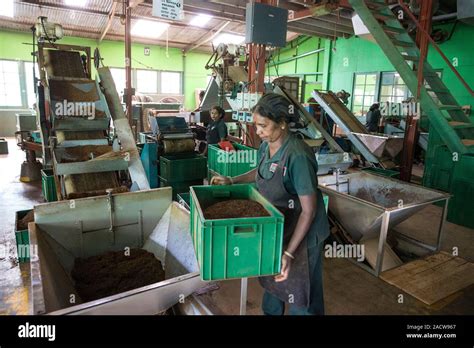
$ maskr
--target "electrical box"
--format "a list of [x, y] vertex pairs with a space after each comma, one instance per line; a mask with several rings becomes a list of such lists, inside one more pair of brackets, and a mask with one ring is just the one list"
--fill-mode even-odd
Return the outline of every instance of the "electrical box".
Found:
[[288, 10], [260, 3], [252, 2], [248, 2], [246, 8], [246, 43], [262, 44], [277, 47], [284, 47], [286, 44], [287, 24], [288, 16]]

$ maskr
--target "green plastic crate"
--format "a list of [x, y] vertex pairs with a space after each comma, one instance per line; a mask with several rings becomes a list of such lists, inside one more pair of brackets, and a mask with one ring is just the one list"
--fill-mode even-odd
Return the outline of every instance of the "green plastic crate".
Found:
[[[284, 216], [272, 205], [251, 185], [243, 184], [224, 186], [191, 186], [190, 216], [191, 220], [191, 233], [201, 273], [201, 280], [217, 280], [279, 274], [281, 267], [281, 262], [284, 222]], [[203, 215], [203, 209], [222, 199], [249, 199], [259, 202], [271, 215], [267, 217], [220, 219], [205, 219]]]
[[205, 157], [200, 155], [196, 155], [191, 157], [186, 158], [175, 156], [160, 156], [159, 160], [160, 162], [160, 172], [159, 176], [169, 182], [179, 182], [197, 180], [201, 180], [207, 177], [207, 161]]
[[190, 189], [189, 191], [190, 186], [201, 185], [203, 184], [203, 180], [195, 180], [179, 182], [170, 182], [165, 179], [161, 177], [159, 177], [160, 181], [160, 187], [168, 187], [168, 186], [172, 187], [172, 196], [173, 200], [177, 200], [177, 195], [183, 193], [189, 193]]
[[[18, 258], [20, 263], [28, 262], [30, 261], [29, 252], [29, 244], [30, 246], [29, 238], [29, 234], [28, 229], [20, 230], [18, 228], [18, 222], [29, 213], [33, 209], [27, 210], [16, 211], [15, 216], [15, 237], [17, 246], [17, 250]], [[20, 258], [20, 252], [23, 254]]]
[[228, 152], [224, 150], [220, 149], [218, 145], [208, 145], [208, 165], [209, 169], [221, 175], [228, 176], [236, 176], [247, 172], [253, 169], [258, 165], [257, 160], [257, 150], [253, 148], [240, 144], [232, 143], [234, 147], [238, 151], [232, 152]]
[[42, 171], [41, 169], [42, 183], [42, 191], [44, 199], [48, 202], [52, 202], [57, 201], [57, 194], [53, 170], [49, 169], [47, 170], [43, 169]]

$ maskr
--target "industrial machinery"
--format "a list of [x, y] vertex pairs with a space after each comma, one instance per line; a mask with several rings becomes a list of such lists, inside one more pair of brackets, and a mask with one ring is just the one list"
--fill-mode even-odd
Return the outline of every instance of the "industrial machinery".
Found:
[[[252, 81], [248, 82], [247, 73], [248, 61], [242, 59], [246, 56], [244, 47], [239, 48], [233, 45], [220, 44], [215, 50], [205, 68], [212, 69], [215, 77], [209, 84], [201, 104], [201, 112], [195, 113], [196, 122], [205, 122], [206, 118], [205, 112], [218, 102], [228, 112], [232, 115], [230, 119], [227, 114], [225, 120], [231, 122], [238, 122], [244, 130], [253, 127], [251, 109], [258, 101], [262, 94], [249, 92], [249, 85]], [[319, 168], [319, 174], [327, 173], [336, 168], [343, 170], [347, 169], [352, 163], [352, 156], [343, 150], [331, 136], [298, 101], [296, 97], [281, 84], [268, 84], [264, 87], [266, 92], [272, 92], [280, 94], [289, 100], [295, 107], [295, 116], [290, 126], [291, 131], [297, 134], [309, 144], [314, 150], [319, 162], [324, 163]], [[324, 153], [319, 153], [323, 146], [329, 150]]]
[[152, 130], [151, 134], [146, 135], [142, 150], [141, 157], [151, 187], [168, 186], [173, 186], [173, 197], [180, 193], [189, 192], [189, 187], [193, 185], [198, 185], [203, 183], [203, 179], [207, 176], [207, 159], [195, 151], [196, 146], [194, 134], [188, 126], [184, 118], [173, 116], [150, 116], [149, 121]]
[[364, 157], [367, 160], [375, 165], [379, 165], [383, 168], [392, 168], [396, 166], [395, 159], [401, 151], [403, 147], [403, 136], [380, 134], [370, 134], [367, 130], [352, 113], [340, 99], [337, 95], [330, 91], [324, 92], [313, 90], [312, 96], [331, 118], [345, 133], [354, 146]]
[[[70, 203], [65, 201], [35, 206], [35, 223], [29, 226], [30, 244], [38, 247], [36, 252], [31, 255], [30, 268], [32, 291], [29, 297], [31, 314], [74, 315], [156, 315], [166, 310], [206, 284], [201, 279], [189, 229], [190, 221], [188, 212], [171, 200], [171, 188], [162, 188], [153, 190], [115, 194], [99, 197], [92, 197], [76, 200], [75, 208], [71, 210]], [[127, 248], [140, 248], [152, 253], [162, 263], [165, 273], [165, 280], [114, 295], [87, 302], [82, 300], [76, 289], [71, 273], [76, 258], [83, 258], [99, 255], [111, 251], [125, 250]]]
[[361, 262], [357, 262], [357, 264], [377, 276], [382, 270], [384, 251], [387, 247], [387, 236], [391, 228], [399, 224], [427, 206], [436, 203], [442, 204], [443, 211], [438, 229], [432, 229], [436, 242], [433, 246], [399, 233], [394, 237], [422, 248], [428, 252], [439, 251], [444, 224], [446, 217], [448, 202], [450, 195], [442, 192], [379, 175], [362, 172], [351, 173], [341, 176], [337, 171], [334, 175], [319, 176], [318, 180], [320, 189], [329, 196], [329, 209], [339, 229], [349, 237], [347, 243], [363, 244], [368, 240], [375, 238], [378, 247], [376, 251], [377, 256], [374, 270]]
[[42, 148], [40, 139], [35, 139], [34, 135], [37, 133], [36, 115], [28, 113], [24, 114], [20, 113], [16, 115], [16, 130], [15, 135], [17, 144], [26, 155], [26, 160], [21, 164], [20, 181], [25, 182], [31, 182], [41, 180], [41, 174], [42, 164], [36, 159], [42, 156]]
[[[38, 50], [37, 55], [40, 74], [38, 89], [38, 106], [43, 154], [43, 167], [53, 169], [57, 192], [59, 200], [103, 195], [109, 190], [113, 192], [123, 192], [131, 189], [145, 189], [149, 187], [129, 125], [124, 115], [110, 72], [107, 68], [98, 68], [101, 84], [91, 79], [91, 54], [89, 47], [62, 45], [52, 42], [61, 38], [60, 34], [52, 37], [53, 33], [59, 33], [58, 28], [46, 22], [44, 18], [39, 18], [40, 24], [36, 31], [38, 39]], [[112, 120], [116, 139], [115, 150], [111, 145], [109, 130]]]
[[51, 23], [47, 21], [47, 17], [39, 16], [37, 22], [35, 25], [35, 34], [39, 43], [42, 43], [46, 41], [50, 42], [54, 42], [63, 38], [64, 34], [63, 29], [61, 25], [55, 23]]

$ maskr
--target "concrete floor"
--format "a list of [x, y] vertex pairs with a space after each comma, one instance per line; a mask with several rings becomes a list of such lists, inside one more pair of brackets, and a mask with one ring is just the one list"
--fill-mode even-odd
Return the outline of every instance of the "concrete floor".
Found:
[[[338, 315], [425, 314], [474, 314], [474, 285], [459, 292], [431, 306], [427, 305], [405, 293], [403, 304], [398, 303], [398, 296], [402, 291], [365, 271], [345, 259], [324, 259], [324, 286], [326, 314]], [[16, 252], [14, 232], [15, 211], [33, 208], [35, 204], [43, 202], [40, 183], [28, 184], [19, 182], [20, 166], [26, 156], [17, 148], [14, 139], [8, 139], [10, 155], [0, 155], [0, 230], [0, 242], [4, 246], [10, 243], [10, 255], [0, 255], [0, 314], [28, 314], [29, 276], [28, 264], [19, 264], [15, 258]], [[228, 314], [238, 314], [240, 302], [240, 279], [218, 282], [220, 289], [198, 296], [217, 313]], [[435, 206], [430, 206], [396, 227], [397, 231], [429, 243], [434, 243], [434, 233], [442, 210]], [[454, 246], [459, 248], [459, 256], [474, 262], [474, 230], [447, 223], [441, 249], [450, 252]], [[260, 306], [263, 292], [256, 279], [249, 279], [247, 314], [261, 314]]]
[[29, 264], [25, 263], [19, 264], [16, 255], [16, 244], [14, 231], [15, 225], [15, 211], [32, 209], [35, 204], [43, 202], [41, 190], [41, 182], [31, 183], [23, 183], [19, 181], [21, 164], [25, 160], [26, 156], [24, 152], [19, 149], [14, 138], [7, 138], [9, 151], [9, 155], [0, 155], [0, 242], [4, 250], [8, 247], [8, 255], [0, 255], [0, 314], [28, 314], [29, 278]]

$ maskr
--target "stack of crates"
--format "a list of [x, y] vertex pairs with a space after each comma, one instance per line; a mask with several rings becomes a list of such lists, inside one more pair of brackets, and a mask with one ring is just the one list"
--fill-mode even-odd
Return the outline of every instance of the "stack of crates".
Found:
[[28, 229], [24, 229], [20, 230], [18, 227], [18, 222], [33, 210], [22, 210], [20, 211], [16, 211], [15, 216], [15, 235], [17, 247], [17, 251], [18, 257], [20, 263], [28, 262], [30, 261], [29, 252], [29, 234]]
[[[191, 233], [201, 273], [201, 279], [206, 280], [217, 280], [260, 276], [278, 274], [281, 269], [281, 260], [283, 241], [284, 217], [279, 210], [271, 204], [251, 185], [240, 184], [225, 186], [199, 186], [191, 187], [190, 213], [191, 225]], [[260, 203], [268, 212], [270, 216], [249, 218], [217, 219], [206, 219], [203, 213], [206, 208], [215, 203], [229, 199], [248, 199]]]
[[[232, 144], [236, 150], [235, 152], [228, 152], [222, 149], [217, 145], [208, 145], [208, 158], [209, 178], [215, 175], [231, 176], [231, 177], [243, 174], [257, 167], [258, 163], [257, 154], [257, 150], [247, 146], [235, 143]], [[239, 151], [245, 151], [240, 156]]]
[[203, 179], [207, 177], [207, 162], [205, 157], [200, 155], [194, 155], [189, 157], [175, 156], [160, 156], [159, 163], [160, 161], [160, 172], [159, 176], [160, 182], [160, 187], [171, 186], [173, 191], [173, 199], [176, 199], [177, 194], [189, 192], [189, 187], [195, 185], [203, 185]]

